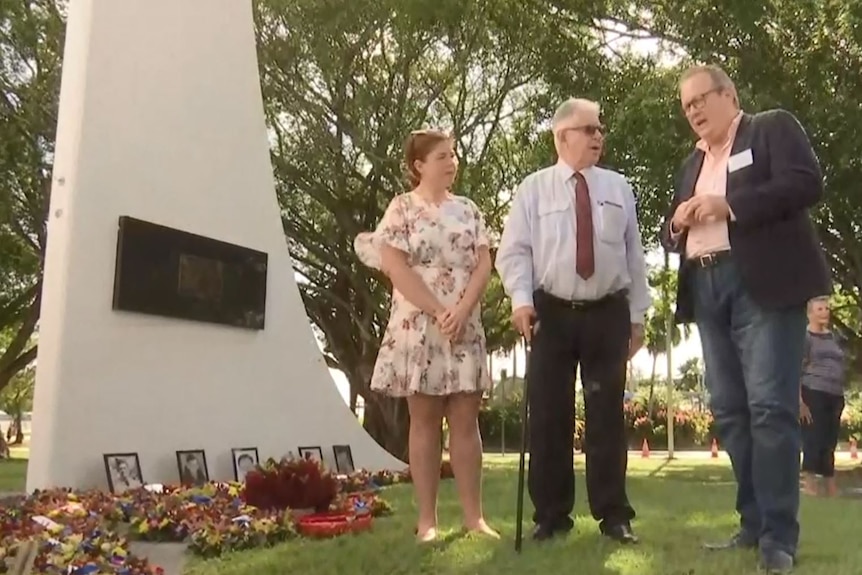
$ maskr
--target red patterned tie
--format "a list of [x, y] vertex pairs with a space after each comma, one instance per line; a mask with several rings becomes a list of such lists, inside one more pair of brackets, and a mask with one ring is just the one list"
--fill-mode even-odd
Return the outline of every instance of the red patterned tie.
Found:
[[593, 226], [592, 211], [588, 186], [583, 175], [576, 172], [576, 196], [575, 200], [576, 220], [576, 270], [579, 276], [586, 280], [593, 276], [595, 270], [593, 236]]

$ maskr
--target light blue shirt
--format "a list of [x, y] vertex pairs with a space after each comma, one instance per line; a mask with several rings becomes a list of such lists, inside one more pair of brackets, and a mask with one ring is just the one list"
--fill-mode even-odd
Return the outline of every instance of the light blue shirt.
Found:
[[560, 162], [526, 177], [518, 187], [496, 256], [495, 264], [507, 293], [512, 299], [512, 309], [533, 304], [533, 292], [538, 289], [565, 300], [595, 300], [620, 290], [628, 289], [631, 323], [644, 324], [645, 315], [651, 304], [644, 253], [638, 224], [634, 194], [629, 183], [621, 174], [604, 168], [592, 167], [581, 170], [589, 187], [593, 218], [595, 272], [587, 281], [577, 275], [576, 266], [575, 170]]

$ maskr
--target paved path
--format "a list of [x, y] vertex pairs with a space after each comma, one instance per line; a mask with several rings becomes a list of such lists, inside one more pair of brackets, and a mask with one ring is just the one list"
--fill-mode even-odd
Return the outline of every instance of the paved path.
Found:
[[[710, 450], [684, 450], [684, 451], [674, 451], [674, 459], [679, 460], [705, 460], [712, 458]], [[844, 451], [837, 451], [835, 455], [836, 460], [849, 463], [853, 461], [850, 451], [842, 450]], [[648, 459], [667, 459], [669, 453], [665, 450], [659, 451], [651, 451]], [[631, 459], [642, 459], [642, 450], [630, 450], [627, 455]], [[493, 457], [502, 457], [501, 452], [496, 451], [485, 451], [483, 455]], [[517, 450], [513, 451], [508, 451], [503, 457], [510, 458], [517, 458], [519, 454]], [[718, 450], [718, 459], [730, 461], [725, 451]], [[583, 457], [583, 452], [575, 452], [576, 457]], [[860, 464], [862, 464], [862, 459], [855, 459]]]
[[[711, 451], [675, 451], [674, 455], [674, 459], [683, 460], [703, 460], [711, 458]], [[851, 462], [852, 458], [849, 451], [837, 451], [834, 456], [837, 461]], [[650, 459], [667, 459], [669, 453], [666, 451], [650, 451]], [[633, 450], [628, 452], [629, 458], [642, 458], [642, 451], [638, 450]], [[719, 450], [717, 459], [730, 461], [725, 451]], [[855, 460], [862, 463], [861, 459]]]
[[186, 544], [178, 543], [160, 543], [138, 542], [130, 542], [130, 549], [132, 553], [139, 556], [148, 558], [150, 564], [164, 568], [164, 575], [182, 575], [184, 566], [187, 559], [186, 548]]

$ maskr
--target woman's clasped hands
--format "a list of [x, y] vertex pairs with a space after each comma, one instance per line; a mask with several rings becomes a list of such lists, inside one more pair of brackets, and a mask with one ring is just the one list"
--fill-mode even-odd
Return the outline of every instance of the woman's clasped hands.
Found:
[[448, 309], [443, 309], [436, 314], [435, 319], [441, 332], [451, 341], [455, 341], [463, 335], [464, 329], [469, 318], [470, 310], [460, 303]]

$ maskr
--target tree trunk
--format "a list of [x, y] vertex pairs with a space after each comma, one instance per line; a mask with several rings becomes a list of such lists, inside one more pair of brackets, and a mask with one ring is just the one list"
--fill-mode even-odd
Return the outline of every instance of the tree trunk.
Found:
[[370, 390], [370, 383], [375, 361], [375, 357], [369, 357], [366, 361], [350, 366], [344, 364], [344, 372], [350, 382], [351, 394], [355, 393], [362, 396], [364, 400], [364, 409], [363, 426], [367, 433], [382, 447], [395, 457], [404, 462], [408, 462], [408, 449], [409, 415], [406, 400], [402, 398], [391, 398]]
[[358, 393], [354, 386], [350, 385], [349, 398], [349, 407], [351, 411], [354, 415], [357, 415], [357, 407]]
[[657, 354], [652, 355], [652, 367], [650, 381], [648, 403], [648, 410], [651, 415], [655, 413], [654, 402], [654, 389], [656, 377], [657, 365]]
[[15, 415], [15, 439], [13, 445], [22, 445], [24, 442], [23, 423], [22, 421], [23, 417], [23, 413], [19, 410]]
[[487, 354], [489, 376], [491, 379], [491, 386], [490, 390], [489, 399], [493, 400], [494, 396], [494, 390], [496, 386], [494, 381], [493, 372], [493, 353]]
[[512, 373], [511, 375], [513, 382], [517, 379], [518, 375], [517, 371], [518, 367], [517, 354], [518, 346], [516, 343], [512, 350]]
[[409, 432], [409, 415], [406, 400], [402, 398], [392, 398], [371, 392], [365, 399], [364, 428], [374, 440], [395, 457], [409, 464], [408, 436]]

